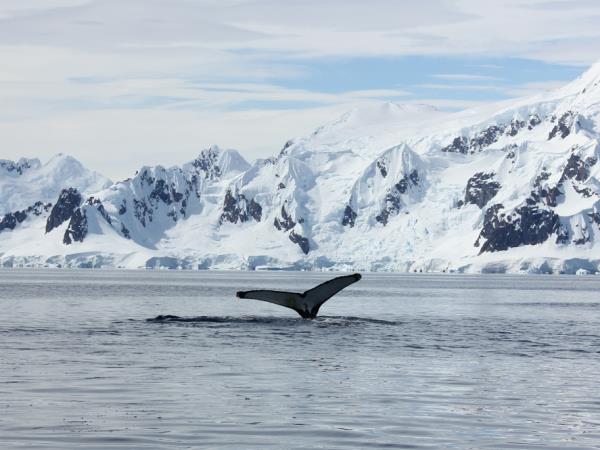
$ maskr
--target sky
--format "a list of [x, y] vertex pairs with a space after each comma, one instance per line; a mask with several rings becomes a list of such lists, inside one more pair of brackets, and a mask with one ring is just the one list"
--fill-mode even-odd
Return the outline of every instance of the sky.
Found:
[[184, 163], [212, 144], [239, 150], [249, 160], [275, 154], [288, 139], [307, 134], [355, 106], [389, 100], [402, 103], [427, 103], [443, 109], [460, 110], [487, 102], [539, 93], [559, 86], [581, 74], [589, 66], [600, 59], [600, 0], [347, 0], [0, 0], [0, 158], [39, 157], [43, 161], [60, 152], [75, 156], [86, 165], [116, 180], [132, 175], [142, 165], [162, 164], [168, 166]]

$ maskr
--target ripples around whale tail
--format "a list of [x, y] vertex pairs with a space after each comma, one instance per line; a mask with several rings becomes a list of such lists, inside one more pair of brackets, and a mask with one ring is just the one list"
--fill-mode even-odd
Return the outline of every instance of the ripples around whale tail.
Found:
[[228, 324], [232, 325], [236, 324], [245, 325], [253, 324], [260, 325], [276, 325], [299, 326], [311, 325], [320, 326], [338, 326], [371, 325], [396, 326], [403, 324], [399, 321], [388, 321], [384, 320], [351, 316], [320, 316], [314, 319], [309, 320], [297, 318], [262, 316], [246, 316], [242, 317], [224, 316], [208, 316], [182, 317], [174, 315], [159, 315], [155, 317], [146, 319], [146, 322], [161, 324], [175, 324], [179, 323], [203, 325], [204, 324]]

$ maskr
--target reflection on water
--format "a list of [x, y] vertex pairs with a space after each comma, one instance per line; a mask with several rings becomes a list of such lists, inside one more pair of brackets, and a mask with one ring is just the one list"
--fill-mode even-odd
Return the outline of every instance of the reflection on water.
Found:
[[600, 397], [596, 391], [600, 362], [600, 280], [592, 277], [408, 275], [365, 275], [362, 281], [327, 302], [316, 320], [301, 320], [294, 312], [262, 302], [235, 299], [235, 290], [258, 288], [302, 290], [329, 277], [325, 274], [198, 272], [22, 271], [0, 271], [0, 448], [99, 448], [256, 448], [474, 448], [597, 448], [600, 441]]

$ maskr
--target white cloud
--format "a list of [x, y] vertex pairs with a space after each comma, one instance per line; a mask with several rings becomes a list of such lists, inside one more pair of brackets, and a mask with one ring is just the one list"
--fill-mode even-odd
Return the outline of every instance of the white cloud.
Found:
[[557, 80], [555, 81], [533, 82], [506, 88], [505, 92], [512, 97], [525, 97], [532, 96], [557, 89], [565, 85], [564, 81]]
[[242, 149], [245, 157], [250, 159], [275, 155], [287, 140], [298, 135], [305, 135], [350, 108], [353, 104], [341, 104], [326, 107], [294, 110], [256, 110], [213, 113], [205, 111], [143, 110], [102, 110], [71, 112], [56, 116], [7, 122], [0, 122], [0, 135], [3, 139], [2, 156], [9, 157], [21, 156], [47, 158], [58, 152], [64, 152], [75, 156], [91, 167], [116, 179], [129, 177], [143, 164], [160, 164], [168, 166], [193, 159], [203, 148], [215, 143], [223, 147]]
[[[245, 49], [278, 51], [309, 55], [330, 55], [479, 54], [549, 58], [553, 61], [591, 63], [600, 57], [600, 48], [575, 57], [561, 43], [576, 45], [600, 37], [600, 2], [584, 0], [561, 1], [529, 0], [431, 0], [419, 3], [378, 0], [367, 2], [360, 0], [231, 0], [227, 1], [147, 0], [71, 0], [27, 1], [5, 0], [6, 4], [0, 8], [0, 16], [4, 18], [0, 27], [0, 42], [6, 44], [55, 46], [98, 51], [117, 50], [126, 53], [144, 48], [153, 51], [181, 49], [189, 56], [194, 49]], [[544, 50], [555, 49], [551, 56]]]
[[418, 87], [428, 89], [442, 90], [457, 91], [504, 91], [503, 87], [492, 85], [466, 84], [454, 84], [432, 83], [423, 83], [416, 86]]
[[[532, 0], [432, 0], [421, 2], [343, 0], [4, 0], [0, 1], [0, 157], [8, 157], [66, 151], [102, 168], [108, 175], [129, 173], [142, 162], [176, 162], [192, 156], [200, 147], [214, 142], [237, 147], [253, 156], [272, 154], [289, 137], [305, 133], [355, 103], [377, 99], [406, 97], [404, 89], [370, 89], [331, 94], [307, 87], [294, 89], [275, 85], [273, 79], [301, 77], [306, 69], [300, 64], [291, 64], [292, 59], [317, 57], [425, 55], [436, 56], [469, 55], [478, 56], [534, 58], [555, 63], [588, 64], [600, 57], [600, 2], [588, 0], [558, 1]], [[438, 79], [465, 83], [460, 89], [485, 90], [484, 81], [499, 81], [486, 75], [436, 74]], [[306, 104], [303, 109], [234, 111], [241, 105], [251, 108], [258, 102]], [[460, 108], [478, 103], [464, 100], [418, 99], [441, 107]], [[536, 85], [514, 88], [513, 94], [537, 91]], [[450, 83], [429, 83], [429, 88], [450, 89]]]
[[432, 74], [431, 77], [440, 79], [458, 81], [491, 81], [500, 80], [500, 78], [492, 76], [479, 75], [473, 74]]

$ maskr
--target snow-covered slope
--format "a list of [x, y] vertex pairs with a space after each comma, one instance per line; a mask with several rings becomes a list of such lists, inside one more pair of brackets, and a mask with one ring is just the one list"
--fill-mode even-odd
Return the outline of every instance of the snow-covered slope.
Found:
[[110, 185], [111, 181], [99, 174], [85, 168], [79, 161], [68, 155], [58, 154], [42, 165], [39, 159], [28, 159], [22, 158], [16, 162], [8, 160], [0, 160], [0, 215], [17, 210], [26, 208], [38, 201], [45, 203], [54, 201], [63, 187], [73, 187], [84, 193], [93, 193]]
[[[554, 92], [532, 98], [511, 101], [457, 113], [445, 113], [423, 105], [399, 105], [390, 103], [353, 110], [307, 137], [288, 141], [277, 156], [249, 164], [235, 151], [211, 147], [183, 167], [142, 167], [133, 178], [84, 195], [79, 189], [66, 189], [51, 199], [39, 197], [0, 220], [0, 262], [6, 266], [27, 264], [38, 265], [132, 267], [427, 271], [600, 272], [600, 65], [594, 66], [576, 81]], [[40, 169], [39, 162], [24, 160], [9, 164], [13, 178]]]

